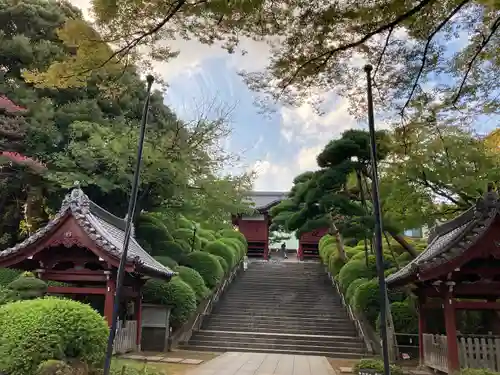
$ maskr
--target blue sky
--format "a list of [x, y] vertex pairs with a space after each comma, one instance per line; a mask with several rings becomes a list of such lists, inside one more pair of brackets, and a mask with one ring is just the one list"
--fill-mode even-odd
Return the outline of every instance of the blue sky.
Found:
[[[180, 50], [179, 56], [171, 61], [155, 66], [155, 70], [162, 75], [169, 85], [164, 101], [182, 118], [189, 120], [197, 117], [201, 108], [206, 107], [207, 103], [216, 103], [225, 109], [231, 108], [230, 121], [234, 131], [225, 144], [229, 151], [241, 155], [242, 162], [241, 169], [252, 169], [257, 171], [258, 175], [255, 185], [255, 190], [285, 191], [291, 187], [293, 178], [298, 174], [316, 167], [315, 157], [329, 140], [340, 135], [344, 130], [355, 127], [365, 127], [348, 114], [348, 101], [333, 94], [328, 95], [324, 108], [325, 114], [320, 117], [308, 104], [297, 108], [288, 108], [277, 104], [273, 113], [262, 114], [254, 104], [255, 93], [249, 90], [238, 74], [241, 70], [256, 71], [264, 69], [270, 52], [264, 44], [245, 40], [241, 48], [248, 52], [244, 57], [237, 53], [231, 55], [216, 46], [210, 47], [194, 41], [174, 41], [169, 43], [173, 50]], [[477, 124], [481, 132], [493, 129], [497, 122], [486, 119]], [[88, 10], [90, 0], [72, 0], [74, 4]], [[452, 51], [454, 46], [450, 44]]]

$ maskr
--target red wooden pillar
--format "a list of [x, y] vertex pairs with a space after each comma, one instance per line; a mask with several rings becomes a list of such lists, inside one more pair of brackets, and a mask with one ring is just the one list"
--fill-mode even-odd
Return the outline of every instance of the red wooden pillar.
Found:
[[452, 294], [452, 292], [447, 292], [445, 296], [444, 303], [444, 313], [446, 333], [447, 337], [448, 354], [448, 373], [452, 373], [455, 371], [459, 370], [460, 365], [459, 364], [458, 346], [456, 326], [456, 311]]
[[419, 296], [419, 305], [418, 314], [419, 322], [418, 320], [419, 326], [419, 355], [420, 365], [423, 366], [424, 364], [424, 355], [423, 334], [426, 332], [427, 328], [426, 320], [425, 313], [426, 315], [425, 308], [425, 297], [423, 296]]
[[104, 311], [104, 315], [107, 321], [108, 321], [108, 324], [111, 328], [112, 323], [113, 309], [114, 299], [116, 288], [116, 284], [114, 280], [110, 277], [107, 281], [106, 285], [105, 298]]
[[135, 304], [134, 308], [137, 322], [137, 332], [136, 341], [137, 349], [139, 352], [141, 347], [142, 329], [142, 291], [139, 289], [137, 294], [135, 298]]
[[265, 215], [264, 213], [265, 226], [264, 226], [266, 229], [264, 239], [265, 246], [264, 251], [264, 259], [267, 260], [269, 259], [269, 232], [270, 222], [267, 212]]

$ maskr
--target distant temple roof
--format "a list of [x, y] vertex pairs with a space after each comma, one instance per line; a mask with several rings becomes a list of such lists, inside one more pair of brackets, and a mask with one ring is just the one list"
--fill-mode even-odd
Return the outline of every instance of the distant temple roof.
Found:
[[[0, 259], [15, 255], [21, 252], [26, 248], [51, 235], [52, 231], [70, 215], [75, 219], [78, 224], [89, 237], [100, 249], [119, 262], [119, 260], [123, 252], [123, 244], [125, 236], [125, 220], [121, 219], [110, 213], [90, 200], [79, 187], [76, 187], [66, 196], [59, 211], [49, 223], [22, 242], [13, 247], [0, 251]], [[139, 245], [137, 241], [131, 236], [127, 254], [129, 263], [133, 264], [135, 272], [168, 278], [175, 275], [175, 272], [159, 263]]]
[[19, 113], [23, 113], [27, 111], [26, 109], [17, 105], [5, 96], [4, 95], [0, 95], [0, 112], [4, 111], [10, 114]]
[[471, 208], [456, 218], [441, 225], [433, 229], [428, 237], [429, 244], [427, 248], [407, 265], [395, 273], [389, 276], [386, 281], [389, 286], [400, 285], [410, 281], [420, 273], [437, 267], [449, 262], [459, 257], [479, 241], [493, 224], [500, 213], [500, 200], [498, 195], [495, 191], [490, 191]]
[[255, 209], [259, 211], [266, 211], [275, 205], [277, 205], [282, 200], [287, 198], [289, 192], [271, 192], [257, 191], [253, 191], [249, 193], [249, 198], [255, 205]]

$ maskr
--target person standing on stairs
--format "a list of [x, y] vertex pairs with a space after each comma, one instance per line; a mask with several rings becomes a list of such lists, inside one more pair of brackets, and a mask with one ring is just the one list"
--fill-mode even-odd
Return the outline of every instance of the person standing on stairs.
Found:
[[281, 249], [283, 253], [284, 259], [287, 259], [288, 258], [287, 253], [286, 245], [284, 242], [281, 246]]

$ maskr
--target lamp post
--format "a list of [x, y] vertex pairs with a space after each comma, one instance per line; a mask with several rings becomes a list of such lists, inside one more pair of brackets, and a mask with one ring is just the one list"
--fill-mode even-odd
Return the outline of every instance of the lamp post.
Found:
[[146, 79], [147, 81], [147, 94], [144, 106], [141, 120], [137, 154], [137, 159], [135, 168], [131, 194], [126, 219], [125, 233], [120, 262], [117, 274], [117, 279], [111, 327], [108, 339], [107, 347], [104, 366], [103, 375], [109, 374], [113, 349], [117, 326], [121, 292], [123, 285], [125, 266], [127, 260], [128, 248], [130, 240], [131, 230], [131, 226], [135, 211], [137, 200], [143, 149], [149, 107], [151, 88], [155, 78], [149, 74]]
[[199, 224], [197, 223], [193, 223], [193, 235], [191, 245], [191, 250], [194, 251], [195, 249], [195, 244], [196, 234]]
[[387, 295], [384, 271], [384, 263], [382, 247], [382, 221], [380, 203], [378, 180], [377, 157], [377, 149], [375, 133], [373, 104], [372, 87], [371, 73], [373, 69], [371, 65], [366, 65], [364, 69], [366, 73], [367, 85], [368, 120], [370, 139], [371, 162], [372, 172], [372, 197], [374, 210], [375, 226], [375, 249], [377, 269], [380, 293], [380, 331], [382, 342], [382, 350], [384, 366], [384, 375], [390, 375], [390, 369], [388, 345], [387, 323], [387, 314], [386, 305]]

